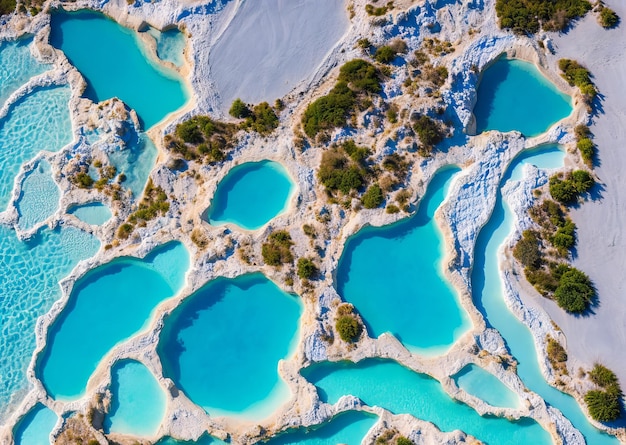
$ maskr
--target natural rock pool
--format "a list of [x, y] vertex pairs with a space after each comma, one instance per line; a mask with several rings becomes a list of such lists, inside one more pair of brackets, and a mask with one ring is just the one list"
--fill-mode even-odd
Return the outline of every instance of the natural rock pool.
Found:
[[278, 361], [290, 356], [298, 339], [299, 320], [303, 309], [301, 301], [294, 295], [287, 294], [259, 273], [240, 276], [234, 279], [219, 278], [208, 283], [181, 303], [166, 320], [161, 336], [158, 349], [163, 365], [164, 375], [172, 379], [189, 398], [212, 416], [228, 416], [262, 420], [290, 398], [290, 391], [278, 373]]
[[264, 161], [260, 162], [247, 163], [234, 167], [219, 184], [207, 212], [207, 220], [214, 225], [220, 225], [226, 223], [232, 223], [248, 230], [256, 230], [267, 224], [270, 220], [286, 210], [294, 190], [295, 186], [288, 173], [281, 164], [271, 161]]

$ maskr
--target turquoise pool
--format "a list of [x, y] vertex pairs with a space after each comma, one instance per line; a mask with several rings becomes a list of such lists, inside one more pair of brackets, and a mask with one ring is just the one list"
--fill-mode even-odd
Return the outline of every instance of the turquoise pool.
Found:
[[299, 428], [294, 430], [290, 430], [273, 438], [266, 442], [260, 442], [270, 445], [319, 445], [342, 444], [356, 445], [361, 443], [368, 432], [377, 421], [379, 417], [365, 412], [349, 411], [340, 414], [323, 424], [314, 428]]
[[112, 406], [104, 422], [104, 433], [120, 433], [143, 437], [153, 437], [157, 432], [166, 412], [166, 396], [155, 377], [145, 365], [133, 360], [124, 360], [115, 364], [111, 370], [112, 378], [111, 390], [112, 394]]
[[141, 134], [123, 150], [116, 151], [108, 155], [112, 165], [116, 167], [118, 173], [124, 173], [127, 178], [122, 184], [124, 188], [129, 189], [132, 193], [134, 198], [140, 198], [142, 195], [151, 171], [154, 167], [158, 151], [152, 140], [146, 134]]
[[573, 110], [570, 96], [559, 91], [554, 84], [544, 77], [532, 63], [513, 59], [500, 58], [483, 72], [477, 92], [478, 96], [474, 111], [478, 133], [489, 130], [496, 130], [504, 132], [516, 130], [528, 137], [539, 135], [547, 130], [554, 123], [568, 116]]
[[[528, 388], [537, 393], [551, 405], [560, 410], [585, 437], [589, 445], [615, 445], [619, 443], [617, 439], [601, 432], [590, 424], [574, 399], [547, 384], [540, 371], [537, 354], [531, 332], [509, 310], [503, 298], [503, 288], [499, 273], [498, 250], [513, 228], [514, 216], [503, 200], [499, 191], [492, 216], [477, 238], [472, 276], [472, 295], [475, 305], [484, 315], [488, 324], [500, 331], [511, 353], [519, 363], [517, 369], [518, 374]], [[521, 163], [531, 163], [541, 168], [555, 168], [554, 146], [547, 145], [538, 148], [530, 155], [523, 153], [514, 160], [508, 170], [514, 172]], [[503, 181], [507, 181], [508, 173], [506, 173]], [[564, 152], [560, 157], [564, 160]]]
[[16, 203], [19, 217], [18, 225], [21, 229], [26, 230], [30, 229], [41, 223], [54, 214], [58, 208], [60, 196], [60, 191], [52, 176], [51, 166], [46, 160], [40, 160], [33, 170], [27, 174], [22, 183], [21, 193]]
[[145, 32], [155, 39], [157, 55], [161, 60], [173, 63], [176, 67], [182, 67], [184, 63], [184, 51], [186, 44], [186, 42], [184, 34], [176, 28], [170, 29], [162, 32], [149, 26]]
[[302, 375], [317, 387], [320, 398], [323, 402], [336, 403], [341, 396], [350, 394], [359, 398], [369, 406], [380, 406], [396, 414], [410, 414], [419, 419], [432, 422], [443, 431], [452, 431], [458, 429], [474, 436], [489, 445], [522, 443], [535, 445], [552, 443], [550, 435], [532, 419], [524, 418], [516, 422], [501, 418], [490, 416], [482, 417], [470, 407], [451, 398], [444, 391], [438, 381], [424, 374], [416, 373], [390, 360], [368, 359], [356, 364], [348, 362], [331, 363], [323, 362], [302, 370]]
[[4, 210], [8, 204], [13, 187], [14, 181], [23, 163], [33, 158], [39, 151], [44, 150], [54, 152], [59, 150], [72, 141], [72, 130], [68, 103], [70, 98], [71, 92], [69, 88], [65, 87], [41, 88], [18, 101], [14, 104], [6, 117], [0, 121], [0, 138], [3, 148], [0, 152], [0, 210]]
[[100, 13], [83, 10], [76, 12], [59, 11], [52, 14], [51, 23], [50, 43], [55, 47], [62, 50], [74, 66], [81, 72], [88, 84], [85, 96], [97, 102], [116, 97], [136, 111], [146, 130], [152, 127], [167, 115], [183, 106], [189, 97], [180, 77], [176, 72], [162, 67], [145, 55], [145, 49], [134, 31], [123, 27]]
[[0, 282], [0, 341], [0, 423], [4, 421], [5, 415], [21, 400], [29, 386], [26, 376], [26, 371], [36, 346], [35, 331], [36, 319], [50, 310], [51, 306], [61, 295], [61, 289], [58, 282], [69, 274], [79, 261], [94, 256], [99, 247], [99, 241], [94, 237], [84, 232], [70, 227], [52, 230], [44, 229], [25, 242], [20, 241], [13, 230], [0, 224], [0, 261], [4, 271]]
[[172, 379], [188, 397], [212, 416], [230, 416], [248, 419], [263, 419], [290, 398], [290, 391], [278, 373], [278, 362], [291, 354], [296, 344], [300, 316], [303, 310], [302, 304], [297, 296], [284, 293], [272, 282], [259, 273], [240, 276], [234, 279], [218, 278], [208, 283], [181, 303], [166, 320], [157, 349], [162, 361], [164, 375]]
[[47, 445], [51, 444], [49, 436], [57, 422], [58, 418], [57, 414], [48, 408], [38, 403], [17, 425], [14, 435], [15, 445]]
[[286, 210], [291, 195], [295, 187], [288, 173], [281, 164], [271, 161], [264, 161], [260, 162], [246, 163], [233, 168], [219, 184], [207, 213], [208, 221], [214, 225], [233, 223], [247, 230], [254, 230], [263, 226], [276, 216]]
[[32, 77], [42, 73], [51, 67], [49, 65], [41, 64], [34, 59], [30, 52], [30, 46], [32, 42], [32, 38], [22, 38], [15, 41], [0, 41], [0, 109], [9, 96], [28, 81]]
[[443, 199], [457, 169], [448, 168], [437, 173], [429, 185], [416, 214], [410, 218], [385, 227], [366, 227], [349, 239], [339, 263], [336, 280], [338, 293], [347, 301], [353, 304], [364, 319], [370, 334], [376, 337], [385, 332], [391, 332], [408, 348], [416, 353], [433, 355], [444, 352], [463, 333], [470, 327], [469, 317], [458, 301], [456, 293], [443, 275], [443, 240], [433, 216]]
[[457, 385], [468, 393], [483, 400], [487, 403], [495, 407], [516, 408], [521, 408], [521, 401], [517, 394], [516, 394], [492, 374], [478, 366], [473, 364], [469, 364], [453, 377]]
[[107, 222], [112, 216], [111, 211], [108, 206], [100, 202], [94, 202], [86, 204], [74, 206], [68, 210], [68, 213], [74, 215], [79, 219], [84, 222], [91, 225], [101, 225]]
[[76, 282], [66, 307], [49, 329], [47, 346], [39, 361], [38, 370], [42, 381], [51, 396], [61, 400], [75, 399], [84, 393], [89, 378], [103, 357], [117, 344], [129, 338], [147, 326], [154, 308], [163, 301], [175, 295], [184, 283], [185, 274], [189, 266], [189, 256], [184, 246], [177, 241], [156, 248], [143, 260], [130, 257], [119, 258], [88, 272]]

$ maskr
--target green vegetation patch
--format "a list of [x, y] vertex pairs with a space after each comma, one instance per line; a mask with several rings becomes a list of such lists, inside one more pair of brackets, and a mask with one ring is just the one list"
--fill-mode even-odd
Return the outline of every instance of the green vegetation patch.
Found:
[[612, 9], [603, 6], [600, 11], [598, 19], [601, 26], [607, 29], [614, 28], [618, 24], [620, 20], [618, 15]]
[[393, 8], [393, 1], [389, 1], [386, 5], [379, 7], [377, 7], [372, 4], [366, 4], [365, 9], [368, 15], [373, 16], [379, 17], [384, 15]]
[[596, 88], [591, 79], [591, 74], [589, 70], [574, 60], [568, 59], [559, 59], [559, 67], [562, 72], [562, 76], [570, 85], [578, 87], [585, 98], [586, 102], [589, 103], [596, 97], [597, 93]]
[[265, 263], [269, 265], [277, 267], [283, 264], [293, 262], [293, 256], [291, 252], [291, 246], [294, 244], [288, 231], [280, 230], [270, 234], [267, 242], [263, 243], [262, 248], [262, 256]]
[[4, 15], [9, 14], [15, 11], [16, 7], [16, 1], [14, 0], [0, 0], [0, 15]]
[[340, 69], [338, 81], [333, 89], [326, 95], [309, 104], [303, 115], [302, 123], [305, 134], [313, 139], [318, 133], [343, 126], [350, 114], [354, 112], [359, 105], [363, 105], [365, 97], [370, 94], [378, 94], [382, 89], [381, 85], [380, 74], [374, 65], [362, 59], [356, 59], [343, 65]]
[[363, 330], [362, 326], [354, 315], [342, 315], [337, 319], [336, 324], [336, 329], [339, 334], [340, 338], [344, 341], [350, 343], [355, 342], [360, 336]]
[[582, 170], [575, 170], [575, 171], [568, 173], [564, 178], [562, 174], [557, 174], [551, 177], [549, 181], [549, 187], [550, 193], [555, 200], [565, 205], [571, 205], [577, 202], [578, 198], [583, 194], [588, 192], [592, 188], [595, 183], [595, 181], [589, 172]]
[[533, 34], [542, 29], [546, 31], [562, 31], [569, 25], [570, 21], [584, 16], [592, 7], [588, 0], [496, 0], [496, 10], [500, 23], [500, 28], [509, 29], [519, 34]]
[[326, 188], [328, 193], [332, 195], [336, 191], [346, 194], [359, 189], [366, 184], [366, 178], [369, 174], [366, 162], [371, 151], [366, 147], [357, 146], [351, 139], [338, 146], [334, 146], [327, 150], [322, 154], [322, 158], [317, 176], [320, 181]]
[[600, 364], [596, 363], [593, 368], [588, 374], [592, 382], [604, 390], [592, 390], [587, 393], [584, 398], [593, 419], [602, 422], [609, 422], [617, 420], [622, 416], [622, 404], [621, 399], [623, 395], [617, 377], [613, 371]]
[[[233, 103], [229, 111], [230, 115], [236, 118], [245, 120], [241, 125], [242, 129], [246, 130], [250, 129], [262, 135], [269, 135], [279, 126], [279, 120], [274, 109], [266, 102], [262, 102], [250, 109], [241, 99], [237, 98]], [[277, 103], [278, 109], [285, 106], [278, 99]]]
[[363, 195], [361, 199], [363, 206], [367, 209], [373, 209], [378, 207], [382, 204], [384, 200], [384, 196], [381, 187], [377, 184], [372, 184], [366, 191]]
[[312, 260], [308, 258], [299, 258], [297, 264], [297, 272], [298, 276], [302, 279], [307, 279], [309, 280], [314, 278], [318, 275], [319, 271], [318, 269]]
[[199, 115], [177, 125], [174, 134], [169, 134], [164, 137], [165, 148], [171, 152], [181, 156], [186, 160], [199, 160], [209, 164], [214, 163], [221, 162], [226, 159], [228, 152], [237, 144], [237, 140], [235, 136], [239, 129], [238, 125], [216, 121], [208, 116]]
[[422, 155], [427, 156], [431, 155], [433, 150], [434, 146], [443, 140], [444, 134], [439, 123], [426, 115], [413, 116], [413, 128], [419, 137], [421, 144], [419, 150]]
[[163, 216], [169, 211], [170, 207], [167, 195], [161, 187], [155, 187], [151, 177], [146, 187], [143, 198], [136, 211], [129, 216], [126, 222], [119, 227], [117, 234], [118, 238], [123, 239], [127, 239], [132, 233], [135, 227], [145, 227], [147, 222], [159, 216]]

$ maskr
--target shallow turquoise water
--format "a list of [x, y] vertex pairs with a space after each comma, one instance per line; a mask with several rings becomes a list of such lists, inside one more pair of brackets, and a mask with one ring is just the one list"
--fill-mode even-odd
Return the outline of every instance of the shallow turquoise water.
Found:
[[36, 346], [35, 335], [35, 326], [37, 318], [49, 311], [52, 305], [61, 295], [61, 289], [58, 282], [70, 273], [79, 261], [93, 256], [98, 250], [99, 242], [96, 238], [84, 232], [70, 227], [51, 231], [47, 229], [41, 231], [27, 242], [20, 242], [14, 231], [0, 224], [0, 262], [4, 271], [0, 283], [0, 377], [0, 423], [10, 406], [11, 398], [17, 403], [29, 385], [26, 379], [26, 370]]
[[287, 172], [281, 164], [271, 161], [247, 163], [234, 167], [219, 184], [207, 213], [209, 222], [214, 225], [218, 225], [229, 222], [249, 230], [254, 230], [260, 228], [280, 213], [284, 211], [288, 203], [289, 198], [293, 191], [294, 185]]
[[[43, 383], [52, 397], [64, 400], [77, 398], [85, 391], [88, 380], [102, 358], [117, 344], [131, 337], [149, 324], [150, 315], [158, 304], [174, 295], [182, 286], [185, 274], [189, 266], [189, 255], [182, 244], [174, 242], [155, 249], [143, 260], [130, 257], [123, 257], [89, 271], [77, 281], [71, 293], [68, 304], [49, 330], [47, 347], [40, 360], [38, 370]], [[167, 265], [167, 274], [163, 276], [164, 264]]]
[[118, 173], [124, 173], [127, 178], [122, 184], [124, 188], [131, 190], [135, 198], [141, 197], [150, 173], [154, 166], [157, 157], [158, 151], [151, 139], [146, 134], [140, 134], [136, 140], [129, 144], [127, 148], [109, 154], [109, 159], [112, 165], [116, 167]]
[[74, 66], [81, 72], [88, 84], [85, 96], [97, 102], [116, 97], [136, 111], [146, 130], [160, 121], [168, 114], [178, 109], [186, 102], [188, 95], [178, 74], [173, 71], [158, 66], [144, 55], [142, 45], [135, 32], [123, 27], [99, 13], [84, 10], [77, 12], [57, 12], [52, 14], [50, 40], [53, 46], [62, 50]]
[[477, 102], [474, 109], [478, 133], [489, 130], [496, 130], [504, 132], [516, 130], [528, 137], [535, 136], [544, 132], [553, 124], [563, 118], [567, 117], [572, 111], [571, 98], [557, 89], [548, 79], [544, 77], [534, 65], [524, 61], [501, 58], [483, 72], [478, 89]]
[[115, 364], [111, 370], [112, 378], [111, 390], [112, 394], [112, 406], [104, 422], [104, 433], [120, 433], [143, 437], [151, 437], [156, 434], [166, 412], [166, 397], [156, 378], [144, 364], [133, 360], [124, 360]]
[[185, 37], [184, 34], [175, 28], [162, 32], [150, 26], [146, 32], [155, 39], [157, 46], [157, 55], [161, 60], [170, 62], [179, 67], [183, 66], [184, 62], [184, 56], [183, 51], [186, 45]]
[[323, 362], [302, 370], [302, 375], [317, 387], [320, 398], [323, 402], [334, 403], [342, 396], [350, 394], [359, 398], [369, 406], [380, 406], [396, 414], [408, 413], [420, 419], [432, 422], [443, 431], [461, 430], [476, 437], [489, 445], [522, 443], [535, 445], [552, 443], [550, 436], [541, 426], [531, 419], [525, 418], [517, 422], [491, 416], [482, 417], [469, 406], [455, 401], [444, 392], [439, 382], [424, 374], [416, 373], [390, 360], [369, 359], [356, 364], [348, 362], [333, 363]]
[[79, 219], [84, 222], [91, 225], [101, 225], [107, 222], [112, 216], [111, 211], [108, 206], [100, 202], [94, 202], [86, 204], [75, 206], [69, 209], [67, 213], [75, 215]]
[[28, 81], [32, 77], [42, 73], [51, 67], [49, 65], [41, 64], [32, 57], [30, 51], [31, 38], [23, 38], [15, 41], [0, 41], [0, 108], [11, 94]]
[[289, 356], [295, 347], [300, 316], [303, 310], [301, 302], [297, 296], [284, 293], [272, 282], [259, 273], [240, 276], [234, 279], [218, 278], [210, 282], [185, 300], [166, 320], [157, 349], [162, 361], [164, 375], [171, 378], [189, 398], [213, 416], [227, 415], [250, 419], [266, 418], [275, 409], [289, 399], [290, 393], [288, 387], [278, 374], [278, 361]]
[[467, 314], [458, 302], [456, 293], [443, 275], [442, 266], [443, 239], [432, 216], [443, 200], [453, 176], [459, 170], [450, 168], [438, 172], [429, 185], [416, 214], [409, 219], [384, 227], [366, 227], [349, 239], [339, 263], [337, 275], [337, 290], [346, 301], [353, 303], [366, 322], [370, 334], [376, 337], [385, 332], [391, 332], [411, 351], [426, 354], [441, 353], [471, 326]]
[[56, 424], [58, 417], [56, 413], [43, 405], [37, 404], [18, 424], [15, 431], [15, 445], [50, 445], [49, 435]]
[[[493, 213], [489, 221], [481, 231], [476, 242], [475, 255], [472, 276], [472, 295], [475, 305], [485, 316], [487, 323], [501, 332], [511, 353], [519, 363], [517, 369], [518, 374], [528, 388], [537, 393], [551, 405], [559, 409], [585, 437], [589, 445], [619, 444], [616, 438], [602, 433], [589, 423], [574, 399], [547, 384], [541, 373], [537, 359], [537, 354], [532, 336], [528, 328], [523, 324], [510, 312], [503, 299], [503, 289], [498, 267], [498, 250], [513, 228], [514, 217], [508, 206], [503, 203], [501, 194], [499, 191]], [[554, 168], [554, 156], [549, 152], [554, 150], [554, 146], [543, 146], [538, 149], [547, 149], [546, 165], [543, 164], [544, 156], [535, 151], [536, 156], [528, 157], [526, 153], [516, 159], [508, 169], [514, 172], [520, 162], [530, 162], [541, 168]], [[506, 182], [507, 175], [503, 178]]]
[[355, 411], [350, 411], [340, 414], [318, 427], [312, 428], [299, 428], [295, 430], [290, 430], [265, 442], [260, 442], [270, 445], [320, 445], [341, 444], [354, 445], [361, 444], [362, 440], [378, 419], [377, 416], [368, 413]]
[[519, 397], [496, 377], [492, 374], [478, 366], [471, 364], [466, 366], [458, 373], [453, 377], [458, 386], [463, 389], [468, 393], [477, 397], [495, 407], [519, 408], [521, 404]]
[[156, 445], [226, 445], [227, 443], [215, 438], [208, 435], [209, 434], [205, 434], [196, 441], [181, 441], [168, 437], [166, 437], [157, 442]]
[[18, 225], [21, 229], [26, 230], [31, 229], [51, 216], [58, 208], [60, 196], [60, 191], [52, 176], [51, 166], [47, 161], [41, 160], [30, 173], [27, 174], [22, 183], [21, 193], [16, 203], [19, 217]]
[[9, 201], [14, 181], [23, 163], [33, 158], [39, 151], [44, 150], [54, 152], [59, 150], [72, 141], [72, 130], [68, 103], [71, 93], [68, 87], [40, 88], [14, 104], [7, 116], [0, 123], [0, 141], [2, 141], [0, 153], [0, 211], [5, 209]]

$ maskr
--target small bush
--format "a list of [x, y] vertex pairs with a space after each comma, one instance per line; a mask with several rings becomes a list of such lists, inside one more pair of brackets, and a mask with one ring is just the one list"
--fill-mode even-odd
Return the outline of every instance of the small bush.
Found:
[[605, 389], [615, 385], [619, 384], [617, 377], [614, 372], [602, 365], [598, 363], [596, 363], [593, 368], [588, 374], [592, 382], [601, 387]]
[[384, 196], [383, 195], [382, 190], [378, 184], [374, 184], [369, 187], [362, 197], [362, 202], [364, 207], [368, 209], [372, 209], [376, 208], [380, 206], [384, 200]]
[[407, 438], [403, 436], [399, 436], [396, 441], [396, 445], [414, 445], [412, 441]]
[[576, 243], [576, 239], [575, 235], [576, 227], [575, 223], [570, 219], [568, 218], [561, 228], [559, 227], [556, 232], [551, 238], [551, 242], [560, 252], [565, 251], [574, 247]]
[[242, 119], [246, 118], [250, 116], [251, 112], [247, 105], [238, 97], [232, 104], [229, 110], [229, 114], [233, 117], [238, 119]]
[[531, 270], [535, 270], [541, 266], [541, 253], [539, 249], [539, 240], [535, 232], [531, 230], [525, 230], [523, 233], [522, 238], [518, 241], [513, 250], [514, 257], [525, 267]]
[[262, 256], [265, 263], [272, 266], [280, 266], [285, 263], [291, 263], [293, 260], [293, 256], [291, 252], [291, 247], [293, 244], [290, 234], [284, 230], [280, 230], [269, 235], [267, 242], [262, 244]]
[[262, 135], [267, 135], [273, 132], [279, 125], [279, 120], [275, 112], [267, 102], [262, 102], [254, 107], [250, 116], [246, 119], [245, 126], [252, 129]]
[[342, 315], [337, 319], [336, 324], [336, 329], [341, 339], [346, 342], [351, 343], [357, 340], [360, 336], [362, 332], [362, 327], [354, 315]]
[[78, 187], [83, 188], [91, 188], [93, 185], [95, 181], [94, 180], [88, 173], [84, 172], [79, 172], [79, 173], [75, 175], [72, 182], [74, 182]]
[[302, 279], [313, 279], [317, 275], [319, 271], [311, 259], [305, 258], [299, 258], [297, 264], [297, 272], [298, 276]]
[[562, 76], [567, 80], [570, 85], [579, 87], [582, 94], [587, 97], [588, 101], [593, 99], [598, 94], [591, 79], [591, 74], [589, 70], [574, 60], [568, 59], [559, 59], [559, 67], [562, 72]]
[[621, 417], [621, 406], [620, 395], [610, 391], [591, 390], [587, 392], [584, 398], [592, 418], [597, 421], [604, 422], [609, 422], [617, 420]]
[[577, 170], [568, 174], [566, 178], [562, 179], [557, 175], [551, 177], [549, 183], [549, 189], [552, 196], [555, 200], [565, 205], [570, 205], [576, 202], [580, 195], [589, 191], [595, 183], [595, 181], [589, 173], [583, 170]]
[[431, 118], [425, 115], [420, 115], [419, 117], [415, 118], [413, 128], [418, 135], [421, 143], [424, 145], [429, 153], [435, 145], [443, 140], [443, 134], [438, 124]]
[[386, 213], [391, 214], [395, 214], [400, 212], [400, 208], [393, 204], [389, 204], [386, 208]]
[[123, 239], [127, 239], [133, 231], [134, 230], [134, 226], [128, 223], [123, 223], [118, 229], [117, 234], [118, 238]]
[[377, 62], [387, 64], [394, 60], [397, 55], [396, 51], [389, 46], [384, 45], [378, 48], [375, 53], [374, 58]]
[[555, 300], [560, 307], [571, 313], [580, 313], [585, 312], [596, 295], [596, 292], [590, 280], [586, 274], [579, 270], [574, 268], [570, 268], [567, 272], [563, 273], [559, 280], [559, 284], [554, 293]]
[[579, 139], [577, 143], [577, 147], [581, 155], [581, 157], [587, 166], [592, 167], [595, 154], [595, 145], [591, 139], [587, 137]]
[[3, 15], [9, 14], [15, 11], [16, 7], [16, 1], [14, 0], [0, 0], [0, 16]]
[[619, 22], [619, 16], [611, 9], [607, 7], [604, 7], [600, 10], [599, 19], [600, 24], [605, 28], [608, 29], [615, 27]]
[[551, 337], [548, 337], [547, 342], [547, 351], [548, 357], [551, 362], [562, 363], [567, 361], [568, 356], [565, 350], [560, 343]]

